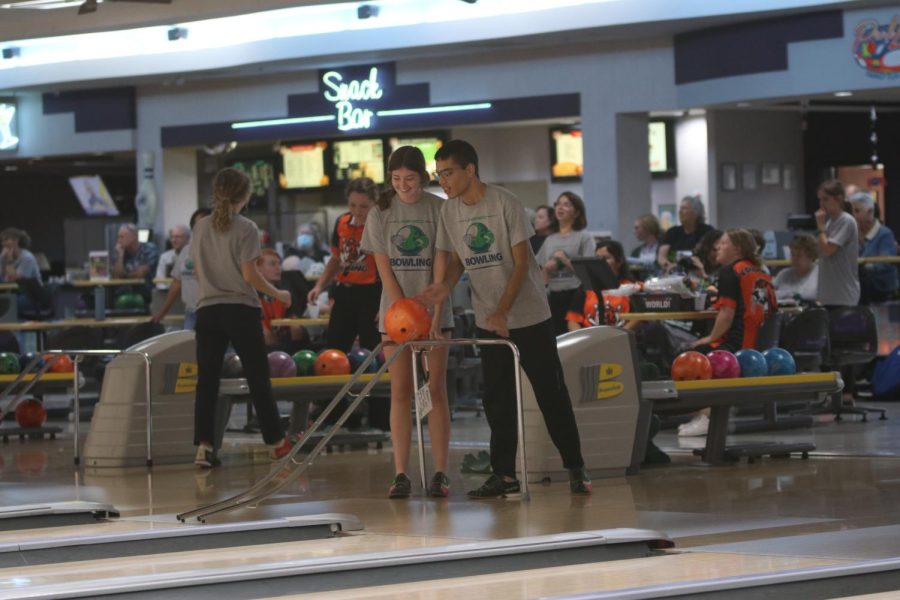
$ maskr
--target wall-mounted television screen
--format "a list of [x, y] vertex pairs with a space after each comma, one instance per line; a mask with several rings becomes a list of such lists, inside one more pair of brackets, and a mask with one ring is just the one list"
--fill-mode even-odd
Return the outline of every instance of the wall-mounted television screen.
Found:
[[426, 164], [426, 169], [430, 177], [436, 170], [435, 153], [440, 149], [444, 142], [444, 136], [433, 135], [404, 136], [392, 137], [388, 140], [391, 152], [402, 146], [413, 146], [419, 149], [423, 153]]
[[70, 185], [87, 215], [96, 216], [118, 216], [119, 212], [101, 177], [96, 175], [89, 176], [78, 176], [69, 178]]
[[580, 127], [574, 126], [560, 126], [550, 128], [551, 172], [551, 181], [556, 182], [580, 182], [583, 174], [583, 146], [582, 133]]
[[314, 188], [327, 187], [330, 183], [330, 179], [326, 171], [326, 164], [325, 153], [328, 147], [328, 142], [322, 141], [282, 145], [279, 151], [282, 159], [282, 169], [279, 175], [279, 186], [283, 189]]
[[360, 177], [369, 177], [377, 184], [383, 184], [385, 179], [385, 164], [383, 143], [381, 139], [361, 139], [357, 140], [342, 140], [333, 142], [333, 161], [335, 169], [335, 181], [345, 182]]
[[649, 166], [651, 174], [656, 177], [673, 177], [677, 175], [675, 148], [674, 128], [672, 120], [651, 120], [648, 125], [649, 159]]

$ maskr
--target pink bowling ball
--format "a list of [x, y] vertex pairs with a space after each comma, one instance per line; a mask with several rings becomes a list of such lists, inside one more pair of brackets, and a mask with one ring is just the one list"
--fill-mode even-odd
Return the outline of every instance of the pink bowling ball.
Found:
[[726, 350], [714, 350], [706, 354], [712, 368], [713, 379], [733, 378], [737, 378], [741, 376], [740, 364], [735, 355]]

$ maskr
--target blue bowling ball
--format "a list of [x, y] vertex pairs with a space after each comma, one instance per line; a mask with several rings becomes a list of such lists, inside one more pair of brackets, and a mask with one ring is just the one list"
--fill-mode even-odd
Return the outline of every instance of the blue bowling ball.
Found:
[[39, 359], [35, 366], [34, 365], [34, 370], [38, 370], [44, 365], [44, 361], [40, 354], [35, 352], [28, 352], [20, 355], [19, 357], [20, 369], [24, 370], [33, 359], [37, 358]]
[[[351, 366], [351, 370], [355, 372], [371, 353], [368, 349], [355, 349], [348, 353], [347, 356]], [[375, 358], [368, 366], [365, 372], [370, 373], [374, 373], [378, 368], [378, 362]]]
[[765, 350], [763, 354], [768, 366], [768, 375], [792, 375], [796, 373], [797, 369], [795, 361], [789, 351], [776, 347]]
[[756, 377], [765, 376], [769, 374], [767, 361], [761, 352], [751, 349], [744, 349], [735, 353], [741, 368], [741, 377]]

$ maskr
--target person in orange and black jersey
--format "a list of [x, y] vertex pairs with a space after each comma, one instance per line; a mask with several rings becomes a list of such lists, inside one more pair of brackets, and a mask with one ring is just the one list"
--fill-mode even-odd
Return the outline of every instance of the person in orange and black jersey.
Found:
[[[604, 314], [600, 314], [600, 303], [596, 291], [579, 289], [573, 298], [572, 304], [566, 315], [568, 330], [572, 331], [585, 327], [600, 325], [616, 325], [615, 312], [628, 312], [627, 297], [620, 296], [605, 298], [604, 307]], [[594, 255], [604, 258], [618, 279], [620, 286], [635, 283], [629, 269], [623, 246], [620, 242], [612, 240], [598, 242]], [[606, 300], [610, 303], [610, 314], [606, 314]]]
[[350, 351], [355, 340], [359, 335], [359, 346], [373, 350], [382, 341], [376, 325], [382, 290], [373, 255], [364, 252], [360, 246], [367, 216], [378, 197], [378, 189], [372, 178], [362, 177], [353, 180], [347, 185], [346, 194], [349, 211], [338, 218], [333, 231], [331, 246], [332, 254], [322, 274], [308, 295], [308, 301], [314, 303], [320, 294], [332, 281], [336, 281], [330, 295], [333, 304], [326, 336], [328, 346], [345, 352]]
[[[305, 312], [309, 285], [293, 286], [283, 279], [282, 260], [275, 250], [269, 248], [261, 249], [257, 264], [260, 272], [267, 281], [277, 288], [291, 292], [292, 302], [289, 307], [276, 298], [260, 293], [263, 334], [266, 345], [269, 350], [281, 350], [290, 353], [309, 347], [310, 338], [306, 329], [299, 325], [285, 326], [272, 326], [272, 319], [298, 318]], [[300, 278], [296, 282], [306, 282]]]

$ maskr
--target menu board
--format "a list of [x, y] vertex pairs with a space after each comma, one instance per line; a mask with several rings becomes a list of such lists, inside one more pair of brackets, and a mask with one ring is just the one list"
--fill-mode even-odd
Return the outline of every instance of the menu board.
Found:
[[555, 128], [550, 130], [551, 140], [551, 157], [552, 161], [551, 176], [554, 181], [579, 181], [583, 174], [583, 142], [581, 129], [575, 128]]
[[335, 178], [339, 181], [348, 181], [360, 177], [369, 177], [377, 184], [384, 184], [385, 176], [384, 153], [381, 139], [362, 139], [360, 140], [348, 140], [334, 141], [333, 146], [335, 173]]
[[426, 170], [430, 175], [436, 171], [435, 153], [443, 146], [443, 140], [436, 137], [393, 137], [388, 140], [392, 152], [403, 146], [413, 146], [419, 149], [423, 153], [426, 164]]
[[320, 141], [316, 142], [287, 145], [280, 147], [283, 168], [279, 176], [279, 184], [282, 189], [303, 188], [316, 188], [328, 186], [330, 181], [325, 169], [325, 161], [324, 154], [329, 142]]

